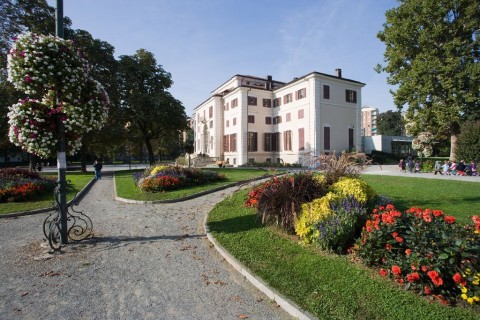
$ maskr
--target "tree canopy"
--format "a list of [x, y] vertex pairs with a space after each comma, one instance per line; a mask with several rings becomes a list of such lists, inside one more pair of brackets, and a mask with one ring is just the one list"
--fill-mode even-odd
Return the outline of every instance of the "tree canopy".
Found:
[[399, 0], [399, 6], [386, 12], [386, 22], [377, 37], [387, 46], [384, 54], [385, 66], [378, 66], [378, 70], [388, 72], [387, 82], [398, 87], [393, 93], [395, 104], [401, 109], [406, 106], [406, 128], [408, 133], [415, 135], [423, 131], [429, 131], [436, 135], [447, 134], [451, 136], [451, 157], [453, 157], [454, 144], [461, 124], [466, 118], [480, 118], [480, 50], [480, 6], [477, 1], [465, 0]]
[[391, 110], [386, 111], [386, 112], [378, 114], [376, 122], [377, 129], [377, 133], [381, 135], [397, 136], [401, 136], [403, 133], [403, 120], [399, 111], [395, 112]]
[[152, 141], [158, 139], [179, 139], [182, 130], [187, 129], [186, 116], [184, 108], [180, 101], [176, 100], [167, 90], [173, 83], [170, 73], [166, 72], [161, 65], [157, 65], [156, 59], [153, 54], [144, 49], [140, 49], [132, 56], [120, 56], [119, 67], [119, 87], [122, 106], [122, 110], [126, 117], [127, 121], [131, 122], [133, 128], [140, 132], [146, 145], [148, 151], [150, 164], [153, 164], [155, 160]]

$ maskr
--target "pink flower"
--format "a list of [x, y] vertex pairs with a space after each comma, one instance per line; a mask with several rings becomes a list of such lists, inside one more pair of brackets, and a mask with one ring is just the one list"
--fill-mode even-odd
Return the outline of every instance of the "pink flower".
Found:
[[456, 219], [454, 216], [445, 216], [444, 219], [445, 222], [449, 224], [451, 224], [455, 223]]

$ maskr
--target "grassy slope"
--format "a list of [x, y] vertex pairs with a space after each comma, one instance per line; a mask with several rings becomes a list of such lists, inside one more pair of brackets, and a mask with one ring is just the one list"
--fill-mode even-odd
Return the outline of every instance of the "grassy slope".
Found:
[[234, 256], [273, 287], [321, 319], [478, 319], [478, 314], [468, 309], [447, 307], [421, 299], [414, 293], [404, 291], [364, 267], [352, 263], [345, 257], [326, 254], [300, 245], [276, 229], [260, 227], [252, 209], [242, 207], [246, 192], [239, 192], [216, 206], [209, 216], [208, 224], [215, 238]]

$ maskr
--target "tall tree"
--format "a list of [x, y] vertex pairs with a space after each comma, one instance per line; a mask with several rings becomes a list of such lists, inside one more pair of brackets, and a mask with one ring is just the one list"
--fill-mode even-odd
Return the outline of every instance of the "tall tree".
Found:
[[384, 71], [389, 74], [387, 80], [389, 84], [395, 85], [399, 88], [393, 93], [395, 102], [398, 108], [407, 107], [406, 117], [408, 133], [415, 135], [423, 131], [429, 131], [436, 135], [449, 134], [451, 142], [451, 152], [450, 157], [454, 159], [454, 154], [456, 138], [460, 131], [460, 124], [467, 118], [480, 118], [480, 50], [480, 6], [477, 1], [467, 0], [399, 0], [399, 6], [386, 12], [386, 22], [382, 31], [378, 32], [378, 38], [386, 44], [384, 58], [387, 66], [377, 66], [378, 71]]
[[389, 110], [385, 112], [378, 114], [376, 121], [377, 133], [381, 135], [398, 136], [402, 135], [404, 130], [402, 117], [400, 112], [396, 111]]
[[141, 132], [143, 139], [148, 151], [150, 164], [155, 163], [155, 156], [152, 144], [153, 140], [175, 135], [179, 136], [182, 130], [187, 129], [186, 116], [184, 108], [180, 101], [176, 100], [167, 90], [173, 84], [170, 73], [166, 72], [161, 65], [157, 65], [156, 59], [153, 54], [144, 49], [138, 49], [134, 55], [130, 56], [120, 56], [119, 67], [119, 83], [120, 97], [123, 111], [126, 116], [126, 120], [130, 122], [133, 128]]
[[463, 123], [461, 127], [461, 133], [458, 138], [456, 153], [459, 159], [463, 159], [469, 162], [474, 160], [477, 164], [480, 160], [480, 121], [468, 121]]

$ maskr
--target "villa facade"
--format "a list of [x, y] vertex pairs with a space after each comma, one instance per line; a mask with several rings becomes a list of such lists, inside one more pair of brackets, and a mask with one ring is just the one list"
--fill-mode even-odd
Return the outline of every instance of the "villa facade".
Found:
[[236, 75], [213, 91], [208, 99], [195, 108], [193, 118], [193, 126], [195, 134], [195, 154], [206, 154], [219, 160], [223, 160], [234, 166], [250, 163], [278, 162], [283, 163], [297, 163], [308, 167], [315, 156], [356, 149], [361, 150], [361, 90], [365, 83], [343, 78], [338, 68], [335, 75], [313, 72], [286, 83], [273, 80], [271, 76], [264, 78], [241, 75]]

